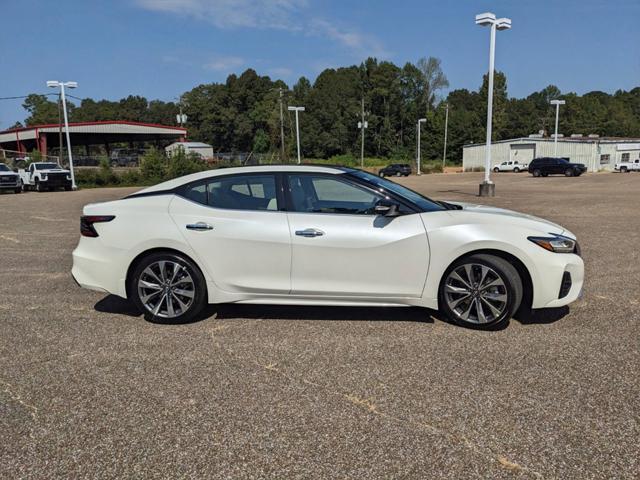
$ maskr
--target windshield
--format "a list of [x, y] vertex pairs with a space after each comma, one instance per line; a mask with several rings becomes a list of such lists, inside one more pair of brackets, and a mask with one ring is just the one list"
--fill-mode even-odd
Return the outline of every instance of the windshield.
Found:
[[403, 198], [416, 205], [422, 210], [426, 212], [433, 211], [437, 211], [446, 210], [445, 206], [399, 184], [393, 182], [381, 177], [359, 170], [349, 171], [349, 175], [361, 179], [374, 186], [391, 192]]
[[0, 164], [0, 171], [12, 171], [4, 164]]
[[38, 163], [40, 164], [35, 164], [35, 168], [38, 170], [53, 169], [58, 169], [62, 168], [58, 165], [54, 163]]

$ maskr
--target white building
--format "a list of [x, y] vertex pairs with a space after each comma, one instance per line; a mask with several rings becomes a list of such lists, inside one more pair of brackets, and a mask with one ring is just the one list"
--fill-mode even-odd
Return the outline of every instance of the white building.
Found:
[[[574, 163], [581, 163], [587, 166], [589, 172], [595, 172], [603, 170], [613, 170], [614, 164], [621, 161], [634, 160], [640, 158], [640, 139], [606, 137], [573, 135], [568, 138], [558, 138], [557, 147], [557, 155], [554, 155], [554, 138], [544, 138], [539, 135], [533, 135], [528, 137], [493, 142], [491, 146], [491, 155], [492, 167], [505, 161], [517, 161], [521, 163], [529, 163], [532, 159], [542, 157], [563, 157]], [[485, 159], [486, 144], [472, 144], [463, 146], [463, 171], [470, 171], [475, 168], [484, 167]]]
[[195, 153], [204, 159], [209, 159], [213, 158], [214, 154], [212, 146], [208, 144], [200, 142], [176, 142], [167, 146], [165, 150], [168, 156], [170, 156], [180, 150], [184, 151], [185, 154]]

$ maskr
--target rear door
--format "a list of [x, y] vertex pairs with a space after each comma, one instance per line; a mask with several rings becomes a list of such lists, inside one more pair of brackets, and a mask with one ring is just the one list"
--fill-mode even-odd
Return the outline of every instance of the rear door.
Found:
[[290, 291], [291, 243], [287, 215], [281, 208], [277, 187], [278, 182], [275, 174], [260, 173], [216, 176], [204, 181], [190, 185], [170, 203], [170, 214], [186, 240], [195, 251], [219, 289], [231, 292], [286, 294]]
[[289, 173], [286, 180], [285, 190], [288, 195], [288, 205], [291, 210], [288, 214], [292, 243], [292, 266], [291, 270], [292, 294], [298, 295], [344, 297], [420, 297], [424, 286], [429, 262], [429, 249], [425, 228], [419, 214], [408, 211], [403, 215], [391, 218], [374, 215], [374, 206], [383, 196], [340, 175], [312, 173], [298, 174]]

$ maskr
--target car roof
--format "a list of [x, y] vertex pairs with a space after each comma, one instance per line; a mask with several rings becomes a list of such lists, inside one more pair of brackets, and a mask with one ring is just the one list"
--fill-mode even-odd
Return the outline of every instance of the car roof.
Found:
[[222, 168], [208, 170], [176, 178], [144, 189], [135, 194], [169, 190], [191, 182], [223, 175], [277, 172], [304, 172], [334, 174], [339, 174], [355, 170], [347, 167], [319, 165], [290, 165], [282, 164], [280, 165], [269, 165], [249, 166]]

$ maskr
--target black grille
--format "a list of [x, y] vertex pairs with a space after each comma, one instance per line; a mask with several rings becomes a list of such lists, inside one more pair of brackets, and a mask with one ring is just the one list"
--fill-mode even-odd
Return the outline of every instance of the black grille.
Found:
[[48, 173], [46, 182], [50, 186], [63, 186], [70, 182], [70, 180], [67, 180], [67, 173]]
[[572, 285], [572, 281], [571, 276], [569, 272], [564, 272], [558, 298], [562, 298], [566, 297], [570, 290]]
[[4, 176], [0, 176], [0, 183], [5, 184], [16, 184], [17, 177], [13, 175], [2, 175]]

